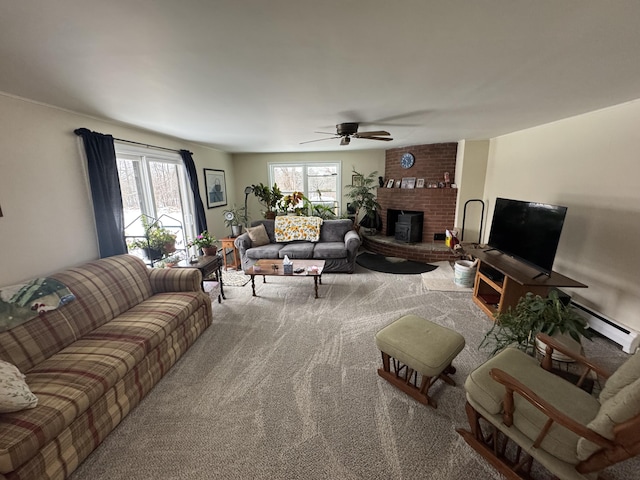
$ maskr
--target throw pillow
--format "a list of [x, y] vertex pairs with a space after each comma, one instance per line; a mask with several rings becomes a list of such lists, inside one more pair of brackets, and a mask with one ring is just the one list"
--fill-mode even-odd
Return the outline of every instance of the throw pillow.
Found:
[[0, 360], [0, 413], [8, 413], [36, 407], [38, 399], [30, 390], [28, 386], [24, 380], [25, 376], [15, 366], [10, 363]]
[[255, 227], [249, 228], [248, 227], [247, 231], [252, 243], [252, 247], [256, 247], [269, 244], [270, 240], [263, 224], [261, 224]]

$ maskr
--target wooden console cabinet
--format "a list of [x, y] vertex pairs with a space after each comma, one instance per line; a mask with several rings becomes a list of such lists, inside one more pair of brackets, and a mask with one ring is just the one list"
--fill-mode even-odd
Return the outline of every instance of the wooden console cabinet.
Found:
[[587, 286], [570, 278], [553, 271], [550, 276], [543, 275], [538, 276], [538, 271], [498, 251], [487, 252], [478, 248], [467, 252], [480, 260], [479, 261], [474, 285], [473, 300], [487, 315], [493, 319], [496, 313], [500, 313], [511, 307], [515, 307], [519, 299], [528, 292], [543, 296], [546, 296], [551, 288], [558, 287], [587, 288]]

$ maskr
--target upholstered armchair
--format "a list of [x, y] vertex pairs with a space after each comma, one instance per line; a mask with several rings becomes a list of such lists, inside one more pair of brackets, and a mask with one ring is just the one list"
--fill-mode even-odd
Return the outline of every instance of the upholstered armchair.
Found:
[[[597, 478], [598, 472], [613, 464], [640, 454], [640, 353], [633, 354], [610, 378], [605, 371], [582, 356], [570, 351], [543, 333], [537, 337], [547, 345], [546, 352], [541, 364], [534, 358], [517, 349], [507, 348], [472, 372], [465, 383], [467, 401], [466, 408], [470, 430], [458, 430], [468, 444], [481, 454], [499, 471], [509, 479], [529, 478], [539, 470], [532, 468], [534, 460], [560, 479], [582, 480]], [[555, 349], [573, 358], [584, 368], [574, 384], [552, 372], [551, 354]], [[599, 379], [604, 385], [598, 397], [594, 396], [580, 387]]]

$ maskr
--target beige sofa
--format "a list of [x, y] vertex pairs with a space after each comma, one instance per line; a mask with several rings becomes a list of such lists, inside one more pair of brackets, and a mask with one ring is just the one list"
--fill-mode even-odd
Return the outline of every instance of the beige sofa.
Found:
[[0, 479], [64, 479], [77, 467], [142, 399], [212, 322], [211, 300], [201, 289], [201, 273], [195, 269], [148, 269], [142, 261], [130, 254], [103, 259], [57, 273], [51, 277], [65, 284], [76, 298], [71, 302], [0, 334], [0, 359], [15, 365], [26, 377], [26, 383], [38, 400], [35, 408], [0, 415]]

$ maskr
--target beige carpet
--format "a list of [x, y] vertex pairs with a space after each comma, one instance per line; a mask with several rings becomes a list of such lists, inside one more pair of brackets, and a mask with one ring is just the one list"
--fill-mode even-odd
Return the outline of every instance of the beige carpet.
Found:
[[[469, 293], [426, 291], [419, 275], [394, 275], [374, 272], [358, 267], [355, 274], [324, 274], [319, 291], [321, 298], [314, 300], [312, 279], [272, 277], [255, 285], [259, 297], [251, 297], [251, 288], [226, 288], [227, 301], [214, 305], [214, 323], [151, 392], [70, 478], [74, 480], [139, 479], [437, 479], [497, 479], [502, 478], [458, 436], [454, 428], [466, 426], [462, 383], [471, 370], [485, 359], [485, 354], [476, 349], [491, 321], [472, 303]], [[374, 342], [374, 333], [401, 315], [413, 313], [463, 333], [468, 344], [455, 361], [457, 386], [437, 385], [432, 392], [439, 405], [438, 410], [421, 405], [384, 381], [375, 373], [382, 360]], [[588, 355], [613, 369], [627, 356], [601, 338], [585, 346]], [[609, 480], [631, 479], [640, 469], [640, 460], [612, 470]]]
[[458, 286], [454, 281], [454, 269], [452, 265], [449, 261], [441, 261], [439, 262], [431, 262], [432, 266], [437, 264], [438, 268], [430, 272], [422, 273], [421, 275], [423, 284], [426, 290], [432, 291], [464, 292], [471, 293], [474, 289]]

